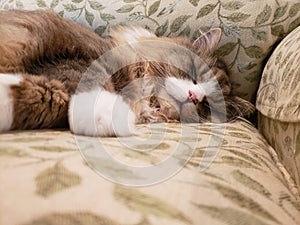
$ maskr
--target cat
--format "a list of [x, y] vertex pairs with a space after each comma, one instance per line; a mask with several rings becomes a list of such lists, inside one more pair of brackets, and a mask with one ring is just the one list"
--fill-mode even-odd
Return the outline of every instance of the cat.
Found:
[[115, 26], [107, 37], [101, 37], [89, 29], [70, 20], [63, 18], [51, 11], [35, 11], [9, 10], [0, 12], [0, 131], [23, 129], [35, 129], [59, 127], [69, 127], [72, 132], [76, 134], [92, 136], [126, 136], [136, 134], [135, 124], [140, 123], [169, 122], [219, 122], [230, 121], [239, 116], [247, 116], [254, 112], [255, 108], [250, 102], [232, 94], [230, 81], [225, 65], [214, 56], [214, 52], [220, 40], [221, 34], [221, 29], [215, 28], [202, 35], [192, 42], [186, 37], [171, 38], [167, 37], [158, 37], [150, 31], [141, 27], [129, 26]]

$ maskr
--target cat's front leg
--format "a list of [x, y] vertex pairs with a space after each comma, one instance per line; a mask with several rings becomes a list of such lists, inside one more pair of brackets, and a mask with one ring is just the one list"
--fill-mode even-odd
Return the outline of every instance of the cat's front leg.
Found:
[[0, 96], [1, 100], [0, 105], [0, 132], [11, 130], [14, 118], [14, 99], [12, 95], [11, 85], [18, 85], [23, 79], [21, 75], [17, 74], [0, 74]]
[[71, 131], [75, 134], [90, 136], [104, 137], [115, 136], [129, 136], [137, 134], [135, 127], [136, 118], [135, 115], [128, 104], [123, 99], [120, 95], [110, 92], [99, 87], [99, 88], [86, 92], [81, 92], [74, 94], [71, 98], [69, 109], [69, 122]]
[[56, 80], [49, 80], [43, 76], [35, 76], [24, 74], [0, 74], [0, 95], [1, 99], [0, 106], [0, 131], [4, 131], [18, 129], [29, 129], [46, 128], [66, 126], [67, 111], [69, 98], [63, 84]]

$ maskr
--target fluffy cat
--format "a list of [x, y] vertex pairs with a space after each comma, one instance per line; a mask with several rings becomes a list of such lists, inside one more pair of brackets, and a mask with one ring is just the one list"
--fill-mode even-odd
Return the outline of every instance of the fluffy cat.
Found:
[[239, 116], [246, 116], [252, 113], [255, 109], [251, 103], [236, 96], [232, 95], [230, 82], [225, 66], [214, 57], [213, 53], [219, 42], [222, 30], [215, 28], [206, 33], [193, 42], [183, 37], [176, 38], [156, 37], [154, 33], [142, 28], [121, 26], [113, 29], [108, 37], [100, 37], [92, 31], [69, 20], [65, 19], [50, 11], [31, 11], [12, 10], [0, 12], [0, 113], [0, 131], [19, 129], [32, 129], [70, 126], [72, 133], [93, 136], [125, 136], [135, 134], [135, 123], [180, 121], [185, 122], [204, 122], [208, 121], [219, 122], [229, 121]]

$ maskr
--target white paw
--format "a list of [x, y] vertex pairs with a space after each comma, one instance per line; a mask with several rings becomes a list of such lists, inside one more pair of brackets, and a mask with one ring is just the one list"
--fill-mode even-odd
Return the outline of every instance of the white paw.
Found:
[[69, 120], [70, 128], [73, 133], [82, 135], [103, 137], [114, 136], [128, 136], [136, 134], [135, 127], [135, 115], [130, 108], [128, 104], [124, 102], [122, 97], [118, 95], [99, 88], [99, 89], [88, 92], [79, 93], [71, 97], [69, 112]]
[[11, 127], [13, 122], [14, 114], [13, 115], [14, 101], [13, 96], [11, 96], [11, 91], [10, 86], [13, 85], [19, 84], [22, 80], [22, 76], [17, 74], [0, 74], [0, 132], [10, 130]]

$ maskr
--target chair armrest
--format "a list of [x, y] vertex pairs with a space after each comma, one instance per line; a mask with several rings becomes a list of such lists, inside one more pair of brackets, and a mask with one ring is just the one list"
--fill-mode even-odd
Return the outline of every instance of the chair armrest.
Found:
[[298, 27], [283, 40], [275, 50], [269, 60], [264, 70], [257, 95], [256, 106], [259, 112], [259, 129], [277, 152], [279, 157], [300, 188], [300, 101], [300, 27]]

